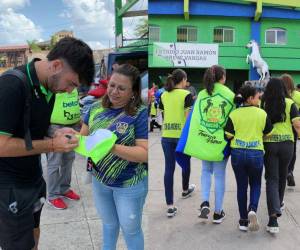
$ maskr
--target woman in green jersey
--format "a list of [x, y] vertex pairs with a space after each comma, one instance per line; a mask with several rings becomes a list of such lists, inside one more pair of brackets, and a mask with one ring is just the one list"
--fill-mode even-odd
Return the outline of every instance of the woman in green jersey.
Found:
[[263, 96], [261, 106], [266, 112], [274, 127], [272, 134], [264, 139], [265, 156], [264, 159], [266, 184], [267, 206], [268, 206], [269, 220], [267, 227], [267, 231], [271, 233], [279, 233], [279, 228], [277, 219], [282, 213], [283, 201], [289, 164], [292, 159], [294, 144], [294, 137], [292, 128], [293, 126], [299, 135], [300, 133], [300, 119], [298, 110], [294, 102], [290, 99], [285, 97], [285, 89], [283, 81], [278, 78], [271, 78], [267, 86]]
[[[178, 209], [174, 206], [173, 195], [173, 180], [175, 168], [175, 152], [178, 140], [180, 136], [189, 112], [193, 104], [192, 96], [189, 91], [185, 90], [187, 78], [185, 71], [176, 68], [168, 78], [165, 87], [166, 91], [161, 95], [160, 100], [159, 107], [163, 112], [163, 121], [162, 138], [161, 142], [165, 158], [165, 171], [164, 175], [165, 197], [168, 208], [167, 211], [167, 217], [173, 217], [176, 213]], [[189, 186], [190, 170], [190, 164], [186, 171], [182, 171], [182, 198], [188, 198], [194, 190], [194, 185]]]
[[[236, 179], [237, 187], [237, 197], [240, 217], [239, 224], [239, 229], [246, 232], [248, 228], [252, 231], [257, 231], [259, 226], [256, 214], [258, 206], [261, 190], [261, 179], [263, 168], [264, 151], [263, 142], [263, 135], [269, 134], [273, 128], [271, 121], [267, 117], [266, 112], [258, 107], [260, 102], [259, 93], [255, 88], [249, 85], [244, 85], [239, 91], [237, 96], [235, 98], [235, 103], [240, 107], [230, 113], [230, 114], [225, 127], [225, 133], [231, 140], [231, 161]], [[250, 187], [250, 201], [248, 206], [247, 196], [248, 184]]]

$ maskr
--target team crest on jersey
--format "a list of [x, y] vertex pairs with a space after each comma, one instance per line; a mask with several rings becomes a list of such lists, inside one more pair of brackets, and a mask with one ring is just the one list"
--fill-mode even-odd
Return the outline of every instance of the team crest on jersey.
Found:
[[128, 127], [128, 123], [124, 122], [118, 122], [116, 125], [116, 131], [121, 134], [124, 134], [126, 131]]
[[224, 126], [225, 123], [227, 119], [227, 117], [229, 113], [233, 108], [233, 104], [227, 99], [221, 95], [219, 94], [214, 94], [216, 95], [211, 96], [201, 99], [199, 103], [200, 123], [203, 126], [211, 133], [214, 133], [219, 129]]

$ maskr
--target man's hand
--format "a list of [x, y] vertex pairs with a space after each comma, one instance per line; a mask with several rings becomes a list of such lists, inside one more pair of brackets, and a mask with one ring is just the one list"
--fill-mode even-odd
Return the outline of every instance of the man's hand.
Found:
[[53, 145], [52, 145], [54, 152], [69, 152], [71, 151], [78, 146], [78, 138], [73, 134], [57, 134], [52, 140]]
[[79, 132], [77, 132], [77, 131], [73, 129], [68, 127], [64, 127], [64, 128], [57, 129], [54, 133], [53, 136], [54, 138], [58, 136], [61, 136], [67, 134], [73, 134], [71, 135], [79, 134]]

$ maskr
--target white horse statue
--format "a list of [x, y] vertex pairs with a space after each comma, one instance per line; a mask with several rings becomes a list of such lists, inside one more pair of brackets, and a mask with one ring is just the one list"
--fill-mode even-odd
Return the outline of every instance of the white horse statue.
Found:
[[249, 61], [253, 62], [252, 63], [252, 66], [255, 67], [257, 71], [260, 76], [259, 81], [263, 81], [264, 79], [269, 78], [269, 68], [267, 64], [262, 58], [260, 54], [258, 45], [255, 40], [251, 40], [246, 46], [248, 48], [252, 48], [251, 54], [249, 55], [248, 53], [246, 60], [246, 61], [249, 65]]

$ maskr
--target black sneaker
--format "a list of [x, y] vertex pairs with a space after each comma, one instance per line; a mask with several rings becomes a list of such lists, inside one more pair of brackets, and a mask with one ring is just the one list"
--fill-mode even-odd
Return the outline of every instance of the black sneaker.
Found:
[[250, 210], [248, 214], [249, 224], [249, 230], [252, 231], [258, 231], [259, 229], [259, 225], [256, 213], [255, 211], [251, 210], [251, 212]]
[[222, 223], [222, 222], [225, 217], [225, 212], [222, 210], [220, 214], [216, 213], [214, 213], [213, 218], [213, 223], [219, 224]]
[[199, 208], [200, 211], [198, 215], [199, 218], [204, 219], [208, 219], [208, 216], [210, 212], [209, 203], [208, 201], [204, 201], [200, 206], [200, 210]]
[[291, 187], [295, 187], [295, 182], [293, 174], [288, 174], [287, 179], [287, 186]]
[[190, 197], [193, 192], [195, 189], [196, 185], [194, 184], [190, 184], [188, 190], [186, 192], [182, 192], [182, 198], [184, 199]]
[[244, 219], [240, 219], [239, 222], [239, 230], [246, 232], [248, 231], [248, 229], [249, 221]]
[[266, 228], [267, 231], [273, 234], [279, 233], [279, 226], [277, 221], [277, 217], [269, 217], [269, 222]]
[[167, 213], [167, 217], [171, 218], [175, 216], [177, 212], [177, 207], [172, 207], [174, 208], [168, 208]]

